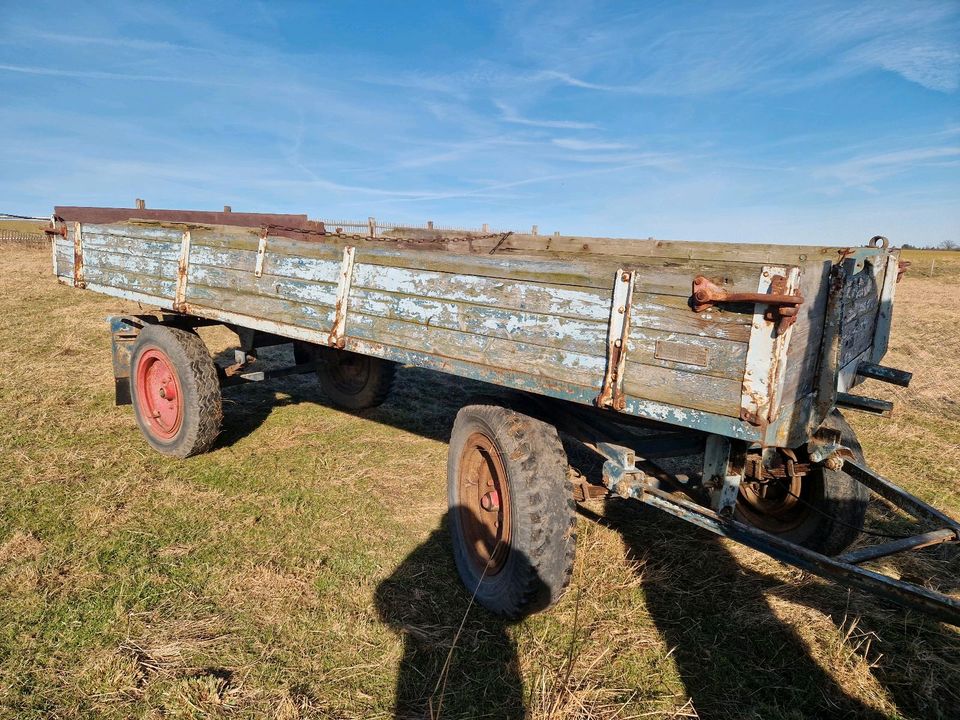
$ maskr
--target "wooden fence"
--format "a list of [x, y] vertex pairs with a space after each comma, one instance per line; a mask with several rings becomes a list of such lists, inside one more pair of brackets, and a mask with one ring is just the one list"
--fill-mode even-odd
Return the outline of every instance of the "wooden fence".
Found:
[[12, 244], [33, 247], [48, 247], [50, 242], [48, 236], [42, 232], [27, 232], [15, 230], [4, 229], [0, 229], [0, 245]]

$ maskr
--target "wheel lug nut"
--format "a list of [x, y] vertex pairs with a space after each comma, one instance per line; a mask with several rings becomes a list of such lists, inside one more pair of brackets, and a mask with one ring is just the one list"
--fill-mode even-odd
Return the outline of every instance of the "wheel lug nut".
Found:
[[495, 489], [483, 495], [480, 501], [481, 507], [488, 512], [492, 511], [499, 510], [500, 506], [500, 499], [499, 494]]

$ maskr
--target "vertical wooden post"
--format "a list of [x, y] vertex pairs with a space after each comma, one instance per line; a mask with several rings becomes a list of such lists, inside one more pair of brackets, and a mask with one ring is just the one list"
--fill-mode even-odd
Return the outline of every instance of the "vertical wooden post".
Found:
[[374, 217], [370, 216], [368, 219], [368, 223], [369, 237], [376, 237], [376, 221]]
[[434, 229], [434, 224], [432, 220], [429, 220], [427, 223], [428, 229]]
[[531, 234], [534, 235], [538, 235], [538, 226], [533, 224]]
[[136, 209], [142, 210], [145, 209], [145, 200], [143, 199], [137, 198], [136, 201]]
[[482, 228], [482, 232], [486, 235], [489, 231], [489, 227], [488, 223], [483, 223]]

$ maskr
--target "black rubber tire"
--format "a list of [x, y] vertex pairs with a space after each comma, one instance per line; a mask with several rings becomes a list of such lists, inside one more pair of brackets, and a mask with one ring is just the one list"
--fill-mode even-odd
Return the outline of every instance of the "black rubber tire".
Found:
[[[817, 464], [802, 480], [801, 493], [809, 507], [806, 516], [799, 525], [787, 531], [774, 533], [783, 538], [814, 551], [830, 556], [839, 555], [856, 541], [863, 526], [870, 494], [870, 490], [842, 470], [834, 471]], [[857, 463], [864, 463], [862, 449], [853, 431], [840, 413], [835, 410], [821, 426], [841, 433], [841, 444], [850, 449]], [[738, 500], [738, 517], [747, 520], [740, 513]]]
[[[160, 453], [172, 457], [183, 458], [209, 451], [220, 431], [222, 420], [222, 402], [220, 385], [213, 359], [201, 338], [192, 331], [160, 325], [146, 325], [141, 331], [132, 349], [130, 372], [131, 397], [136, 420], [148, 443]], [[171, 439], [158, 438], [142, 417], [141, 402], [137, 392], [136, 372], [142, 354], [151, 347], [160, 350], [170, 359], [180, 385], [183, 398], [183, 414], [179, 430]]]
[[[311, 355], [322, 362], [317, 371], [320, 384], [325, 394], [332, 403], [344, 409], [356, 411], [379, 406], [388, 398], [395, 378], [396, 363], [376, 357], [320, 346], [312, 346]], [[295, 347], [295, 356], [304, 357], [304, 349]]]
[[[502, 406], [473, 404], [463, 407], [458, 413], [453, 428], [448, 455], [448, 517], [456, 566], [467, 591], [476, 594], [476, 601], [494, 614], [514, 619], [548, 608], [558, 600], [570, 582], [576, 546], [576, 518], [572, 487], [567, 476], [567, 458], [556, 429], [551, 425]], [[505, 472], [510, 498], [511, 540], [506, 558], [498, 572], [493, 577], [480, 572], [470, 558], [460, 515], [459, 480], [461, 456], [468, 439], [476, 432], [483, 433], [497, 449]]]

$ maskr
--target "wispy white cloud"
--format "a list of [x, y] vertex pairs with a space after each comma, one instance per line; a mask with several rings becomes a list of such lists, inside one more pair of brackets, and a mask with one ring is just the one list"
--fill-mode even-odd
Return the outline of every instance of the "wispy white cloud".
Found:
[[957, 48], [960, 41], [955, 41], [951, 44], [931, 41], [925, 42], [913, 39], [885, 37], [860, 46], [847, 55], [847, 61], [869, 67], [878, 67], [897, 74], [928, 89], [945, 93], [952, 93], [960, 87], [960, 52]]
[[33, 41], [42, 41], [52, 43], [59, 46], [64, 45], [98, 46], [107, 48], [154, 52], [159, 51], [171, 51], [197, 53], [207, 55], [221, 55], [222, 53], [210, 47], [188, 45], [166, 41], [152, 40], [118, 36], [92, 36], [77, 34], [52, 32], [33, 29], [23, 29], [23, 33]]
[[596, 123], [562, 119], [541, 119], [526, 117], [522, 116], [512, 107], [501, 101], [494, 101], [494, 103], [501, 113], [500, 119], [506, 122], [534, 127], [558, 129], [596, 129], [600, 127]]
[[928, 169], [934, 167], [951, 167], [960, 165], [960, 146], [940, 146], [915, 148], [861, 155], [833, 164], [815, 168], [813, 172], [815, 177], [829, 178], [839, 181], [842, 185], [870, 189], [874, 183], [893, 176], [922, 169]]
[[595, 140], [584, 140], [573, 138], [554, 138], [551, 142], [557, 146], [566, 149], [580, 151], [599, 151], [622, 150], [630, 149], [631, 145], [617, 142], [611, 142]]
[[66, 69], [8, 64], [0, 64], [0, 71], [14, 72], [24, 74], [82, 79], [174, 83], [219, 87], [241, 87], [241, 84], [227, 81], [206, 79], [188, 75], [177, 76], [115, 72], [92, 70], [70, 70]]

